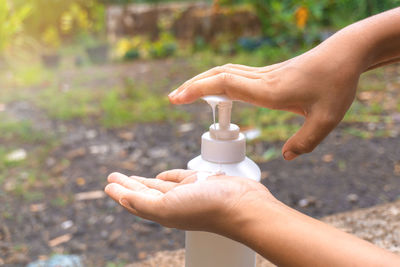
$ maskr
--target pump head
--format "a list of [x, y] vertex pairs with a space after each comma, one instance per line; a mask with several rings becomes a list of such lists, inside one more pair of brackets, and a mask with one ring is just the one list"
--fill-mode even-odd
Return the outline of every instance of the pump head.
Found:
[[213, 96], [206, 96], [202, 98], [213, 108], [213, 112], [215, 115], [215, 108], [218, 107], [218, 123], [211, 125], [208, 132], [204, 133], [202, 137], [201, 155], [204, 160], [217, 163], [232, 163], [239, 162], [245, 159], [245, 138], [243, 134], [241, 134], [238, 126], [230, 123], [231, 119], [232, 100], [222, 95], [215, 95]]
[[211, 137], [218, 140], [233, 140], [238, 138], [240, 129], [236, 124], [230, 124], [231, 120], [232, 100], [227, 97], [228, 96], [222, 95], [214, 95], [210, 96], [206, 96], [202, 98], [212, 107], [215, 113], [215, 107], [219, 108], [218, 109], [218, 123], [211, 125], [209, 129]]

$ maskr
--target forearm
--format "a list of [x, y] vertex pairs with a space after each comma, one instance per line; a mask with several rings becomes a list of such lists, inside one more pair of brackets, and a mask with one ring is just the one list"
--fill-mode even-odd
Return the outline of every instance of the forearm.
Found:
[[245, 211], [246, 215], [242, 217], [242, 222], [240, 228], [232, 237], [242, 242], [251, 247], [260, 254], [274, 263], [280, 266], [392, 266], [400, 266], [400, 258], [396, 255], [375, 246], [370, 243], [349, 234], [343, 232], [319, 221], [298, 212], [282, 204], [271, 205], [271, 203], [261, 201], [256, 205], [251, 206]]
[[367, 70], [373, 68], [398, 61], [400, 60], [400, 8], [396, 8], [383, 13], [382, 13], [359, 22], [360, 34], [366, 35], [365, 41], [369, 43], [368, 47], [370, 56], [368, 61]]
[[334, 61], [338, 62], [337, 66], [341, 69], [347, 69], [349, 68], [361, 73], [368, 70], [394, 62], [400, 61], [400, 8], [396, 8], [365, 19], [350, 25], [339, 31], [331, 37], [310, 52], [317, 52], [317, 55], [324, 54], [329, 56], [320, 58], [330, 58]]

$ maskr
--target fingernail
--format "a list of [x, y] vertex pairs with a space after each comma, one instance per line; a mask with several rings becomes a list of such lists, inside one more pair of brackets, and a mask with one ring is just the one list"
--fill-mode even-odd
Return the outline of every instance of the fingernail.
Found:
[[126, 199], [120, 199], [119, 202], [122, 206], [128, 209], [133, 209], [133, 208], [130, 204]]
[[186, 92], [186, 89], [183, 90], [178, 93], [177, 93], [172, 97], [175, 104], [182, 104], [182, 99], [183, 101], [182, 97], [184, 97]]
[[294, 159], [299, 155], [291, 151], [287, 151], [283, 153], [283, 156], [285, 160], [292, 160]]
[[174, 97], [175, 95], [178, 91], [178, 89], [175, 89], [175, 90], [171, 92], [168, 96], [169, 97]]

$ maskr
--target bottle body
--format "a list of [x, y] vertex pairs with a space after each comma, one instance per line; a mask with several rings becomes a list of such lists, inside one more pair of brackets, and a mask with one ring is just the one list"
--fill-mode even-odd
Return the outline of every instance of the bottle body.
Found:
[[[185, 267], [222, 267], [226, 266], [233, 267], [255, 267], [255, 261], [256, 255], [254, 251], [240, 243], [222, 236], [212, 233], [197, 231], [186, 231], [185, 246], [186, 250]], [[220, 164], [211, 162], [203, 159], [201, 155], [188, 162], [188, 169], [200, 171], [222, 171], [227, 175], [245, 177], [256, 181], [260, 181], [261, 173], [259, 167], [253, 161], [246, 157], [241, 162], [226, 164]]]

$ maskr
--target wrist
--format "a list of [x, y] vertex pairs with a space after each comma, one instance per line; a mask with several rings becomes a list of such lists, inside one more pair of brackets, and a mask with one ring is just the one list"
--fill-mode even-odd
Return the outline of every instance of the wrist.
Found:
[[265, 240], [259, 238], [261, 235], [270, 237], [270, 241], [279, 236], [275, 234], [281, 231], [282, 222], [288, 221], [293, 214], [293, 210], [282, 203], [269, 194], [259, 195], [250, 196], [244, 201], [241, 202], [245, 205], [238, 205], [233, 214], [227, 214], [226, 218], [234, 218], [230, 222], [225, 224], [225, 227], [218, 232], [218, 233], [245, 244], [250, 247], [259, 252], [262, 247], [265, 247]]
[[370, 65], [373, 60], [373, 58], [371, 54], [370, 41], [366, 40], [362, 35], [362, 29], [357, 24], [353, 24], [339, 31], [315, 48], [317, 57], [324, 60], [323, 65], [332, 65], [331, 70], [335, 73], [342, 72], [343, 74], [347, 73], [351, 75], [357, 74], [359, 75]]
[[345, 40], [349, 45], [351, 53], [354, 53], [358, 61], [363, 72], [385, 62], [391, 62], [399, 57], [400, 57], [400, 28], [397, 26], [400, 25], [400, 8], [396, 8], [388, 11], [368, 18], [348, 26], [338, 33], [343, 35]]
[[385, 62], [392, 62], [400, 57], [400, 28], [397, 26], [400, 25], [400, 8], [397, 8], [365, 19], [350, 25], [339, 31], [311, 51], [315, 50], [320, 54], [325, 56], [320, 58], [327, 58], [342, 69], [350, 67], [351, 70], [361, 73]]

